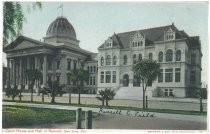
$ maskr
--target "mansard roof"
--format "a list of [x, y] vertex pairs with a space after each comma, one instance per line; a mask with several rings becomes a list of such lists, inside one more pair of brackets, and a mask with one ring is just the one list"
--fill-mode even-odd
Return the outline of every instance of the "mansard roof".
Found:
[[[139, 32], [145, 35], [146, 40], [145, 44], [146, 46], [150, 46], [152, 44], [157, 41], [163, 41], [164, 39], [164, 32], [165, 32], [170, 28], [174, 31], [176, 32], [176, 39], [186, 38], [189, 37], [184, 31], [180, 31], [176, 28], [174, 24], [165, 26], [151, 28], [147, 29], [144, 29], [132, 31], [126, 32], [115, 34], [110, 38], [112, 38], [114, 42], [118, 42], [116, 44], [122, 48], [129, 48], [130, 39], [134, 36], [136, 32]], [[98, 48], [104, 48], [105, 43], [104, 43]]]

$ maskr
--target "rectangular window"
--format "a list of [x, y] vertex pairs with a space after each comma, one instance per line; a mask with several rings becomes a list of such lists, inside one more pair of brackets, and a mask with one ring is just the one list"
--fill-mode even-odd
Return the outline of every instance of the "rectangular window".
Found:
[[106, 71], [106, 83], [110, 83], [111, 81], [111, 71]]
[[173, 69], [165, 69], [165, 82], [172, 82], [173, 80]]
[[70, 77], [71, 76], [67, 75], [67, 84], [70, 85], [71, 84], [70, 81]]
[[142, 59], [142, 54], [139, 54], [138, 59], [140, 62]]
[[149, 53], [149, 60], [152, 60], [153, 58], [153, 54], [151, 53]]
[[90, 85], [92, 85], [92, 77], [90, 75]]
[[175, 68], [175, 82], [180, 82], [180, 68]]
[[101, 73], [100, 82], [103, 83], [104, 83], [104, 72], [102, 71]]
[[67, 66], [67, 70], [71, 70], [71, 61], [68, 61]]
[[191, 54], [191, 64], [196, 64], [196, 54]]
[[169, 89], [169, 96], [175, 96], [173, 94], [173, 90], [171, 89]]
[[95, 85], [95, 76], [93, 76], [93, 85]]
[[56, 80], [59, 84], [60, 82], [60, 76], [56, 76]]
[[191, 70], [190, 79], [190, 83], [195, 84], [196, 80], [196, 78], [195, 74], [196, 74], [194, 70], [192, 72]]
[[158, 82], [163, 82], [163, 69], [160, 69], [160, 72], [158, 76]]
[[165, 89], [164, 94], [166, 96], [168, 96], [168, 89]]
[[52, 70], [52, 62], [50, 60], [48, 63], [48, 69], [51, 70]]
[[116, 71], [113, 71], [112, 78], [112, 83], [116, 83]]
[[60, 69], [60, 61], [57, 61], [57, 69]]

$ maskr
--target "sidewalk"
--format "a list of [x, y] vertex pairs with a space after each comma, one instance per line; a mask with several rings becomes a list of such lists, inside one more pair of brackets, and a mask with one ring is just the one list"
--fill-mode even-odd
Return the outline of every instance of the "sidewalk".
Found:
[[[190, 115], [174, 114], [163, 113], [149, 112], [134, 111], [128, 110], [120, 110], [121, 111], [119, 115], [119, 110], [118, 111], [114, 109], [104, 109], [88, 107], [84, 107], [70, 106], [57, 105], [41, 104], [26, 103], [12, 102], [4, 102], [1, 104], [6, 105], [14, 105], [23, 106], [32, 107], [43, 108], [58, 109], [75, 110], [79, 108], [82, 108], [83, 112], [84, 111], [92, 110], [94, 112], [98, 112], [102, 114], [103, 115], [115, 115], [119, 116], [122, 115], [130, 117], [141, 117], [138, 115], [144, 115], [148, 114], [150, 115], [154, 115], [154, 117], [155, 118], [164, 119], [168, 119], [184, 121], [193, 121], [206, 123], [207, 121], [207, 117], [205, 116]], [[149, 117], [149, 118], [153, 118], [153, 117]]]

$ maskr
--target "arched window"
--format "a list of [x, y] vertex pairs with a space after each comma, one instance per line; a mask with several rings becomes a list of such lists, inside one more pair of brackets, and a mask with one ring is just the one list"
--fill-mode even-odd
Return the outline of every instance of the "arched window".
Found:
[[89, 73], [90, 71], [90, 69], [88, 65], [87, 69]]
[[181, 50], [177, 50], [176, 53], [176, 61], [181, 61]]
[[133, 57], [133, 64], [136, 64], [137, 60], [136, 54], [134, 54]]
[[161, 51], [160, 50], [158, 58], [159, 62], [163, 62], [163, 52]]
[[170, 48], [168, 51], [167, 49], [166, 56], [166, 61], [169, 62], [167, 61], [172, 61], [173, 59], [173, 52]]
[[117, 57], [115, 55], [113, 58], [113, 65], [116, 65], [117, 63]]
[[129, 85], [129, 78], [128, 74], [124, 74], [126, 75], [123, 75], [123, 86], [126, 87]]
[[101, 66], [105, 65], [104, 64], [104, 59], [105, 58], [101, 57]]
[[93, 70], [92, 65], [90, 68], [90, 72], [94, 71]]
[[124, 60], [123, 64], [126, 65], [127, 63], [127, 55], [124, 55]]
[[109, 55], [107, 55], [106, 60], [106, 65], [111, 65], [111, 56]]
[[149, 60], [152, 60], [153, 58], [153, 54], [151, 53], [149, 53]]

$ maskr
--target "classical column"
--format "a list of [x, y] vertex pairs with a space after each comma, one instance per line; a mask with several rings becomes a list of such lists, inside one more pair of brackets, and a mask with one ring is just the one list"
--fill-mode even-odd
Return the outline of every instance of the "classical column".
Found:
[[[26, 62], [26, 71], [31, 68], [29, 67], [30, 65], [29, 59], [30, 61], [29, 57], [27, 57]], [[26, 72], [26, 82], [25, 89], [29, 89], [29, 80]]]
[[20, 58], [19, 61], [20, 61], [19, 64], [19, 77], [20, 75], [19, 80], [19, 84], [18, 89], [21, 89], [21, 85], [23, 84], [22, 80], [23, 82], [22, 76], [23, 78], [22, 73], [23, 73], [22, 70], [22, 58]]
[[15, 59], [13, 59], [13, 88], [16, 84], [16, 70], [15, 63]]
[[[38, 57], [36, 55], [34, 59], [35, 61], [35, 65], [34, 63], [35, 67], [33, 68], [38, 69]], [[38, 80], [35, 80], [34, 88], [36, 91], [37, 93], [38, 91]]]
[[10, 66], [10, 60], [11, 59], [7, 58], [7, 87], [10, 86], [10, 71], [11, 73]]
[[13, 72], [13, 67], [14, 69], [13, 64], [13, 60], [10, 60], [11, 67], [10, 72], [11, 72], [10, 75], [10, 79], [11, 83], [10, 81], [11, 88], [13, 84], [14, 86], [13, 80], [14, 82], [14, 78], [13, 75], [14, 77]]
[[46, 81], [47, 73], [47, 55], [44, 55], [43, 68], [43, 85], [46, 85]]

